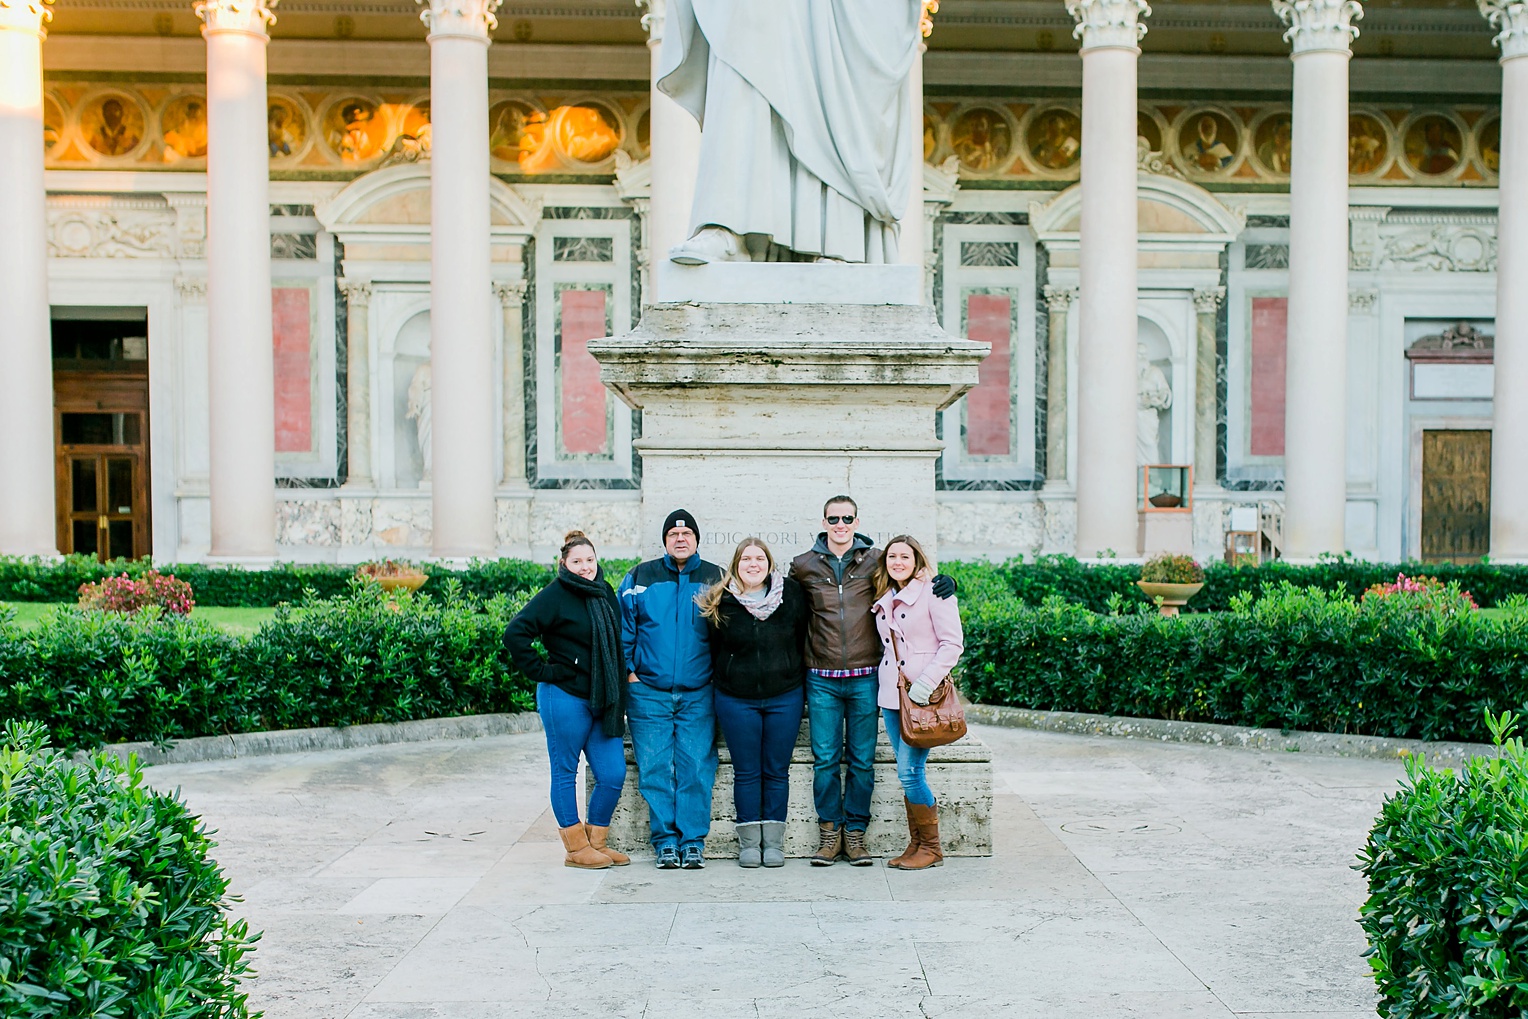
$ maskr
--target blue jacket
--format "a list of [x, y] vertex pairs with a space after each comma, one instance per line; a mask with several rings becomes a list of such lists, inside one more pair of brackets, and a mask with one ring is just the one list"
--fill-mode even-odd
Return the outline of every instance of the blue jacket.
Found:
[[711, 669], [707, 624], [696, 604], [696, 597], [722, 578], [720, 567], [692, 555], [681, 572], [667, 553], [663, 557], [638, 564], [623, 578], [617, 593], [621, 608], [622, 642], [628, 673], [635, 673], [643, 683], [661, 690], [695, 690], [710, 683]]

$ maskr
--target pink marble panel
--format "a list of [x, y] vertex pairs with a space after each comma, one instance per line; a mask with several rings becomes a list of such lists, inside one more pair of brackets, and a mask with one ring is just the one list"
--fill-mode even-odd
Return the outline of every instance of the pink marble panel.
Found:
[[312, 450], [312, 407], [310, 290], [300, 287], [276, 287], [272, 293], [274, 361], [275, 449], [279, 452], [308, 452]]
[[607, 392], [600, 380], [599, 364], [588, 350], [588, 341], [606, 335], [606, 292], [599, 290], [569, 290], [560, 292], [561, 307], [560, 408], [563, 452], [570, 454], [602, 454], [608, 451], [607, 428]]
[[1284, 454], [1285, 430], [1287, 309], [1288, 299], [1283, 297], [1252, 298], [1251, 331], [1250, 454], [1257, 456], [1280, 456]]
[[979, 383], [966, 395], [966, 429], [967, 451], [970, 455], [1009, 456], [1012, 452], [1011, 405], [1011, 297], [1004, 295], [972, 294], [967, 297], [967, 335], [970, 340], [992, 344], [992, 351], [982, 362], [979, 369]]

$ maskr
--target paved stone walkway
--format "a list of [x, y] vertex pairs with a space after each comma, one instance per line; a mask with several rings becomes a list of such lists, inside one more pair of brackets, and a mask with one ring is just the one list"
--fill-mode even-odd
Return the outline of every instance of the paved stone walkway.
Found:
[[159, 788], [177, 787], [220, 833], [220, 854], [253, 927], [263, 930], [251, 1000], [272, 1019], [465, 1019], [615, 1016], [624, 1019], [799, 1019], [808, 1015], [980, 1017], [1357, 1017], [1374, 1015], [1361, 931], [1354, 921], [1365, 887], [1350, 866], [1379, 805], [1402, 771], [1393, 763], [1048, 734], [983, 727], [976, 732], [994, 751], [994, 855], [915, 874], [793, 861], [779, 871], [746, 871], [715, 861], [702, 872], [656, 872], [648, 861], [595, 873], [566, 870], [545, 796], [545, 751], [540, 734], [158, 767], [148, 773]]

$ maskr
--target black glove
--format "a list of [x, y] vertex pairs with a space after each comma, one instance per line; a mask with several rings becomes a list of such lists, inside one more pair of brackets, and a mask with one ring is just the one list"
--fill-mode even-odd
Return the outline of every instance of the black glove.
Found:
[[940, 574], [935, 577], [932, 583], [932, 591], [939, 599], [948, 599], [957, 593], [958, 585], [954, 578], [944, 574]]

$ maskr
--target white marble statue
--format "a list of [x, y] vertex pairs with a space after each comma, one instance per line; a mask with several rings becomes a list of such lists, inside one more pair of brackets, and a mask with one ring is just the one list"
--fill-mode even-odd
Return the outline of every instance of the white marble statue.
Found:
[[1137, 426], [1137, 465], [1161, 463], [1162, 458], [1159, 435], [1160, 427], [1160, 412], [1171, 407], [1173, 399], [1171, 386], [1166, 374], [1151, 361], [1145, 344], [1138, 344], [1138, 403]]
[[668, 0], [658, 86], [701, 122], [702, 134], [690, 239], [669, 253], [675, 262], [802, 260], [884, 263], [897, 260], [897, 223], [920, 167], [915, 165], [907, 80], [920, 40], [921, 0], [773, 0], [769, 3], [732, 0]]
[[417, 441], [423, 464], [422, 484], [432, 479], [432, 375], [431, 363], [427, 361], [419, 365], [413, 372], [407, 392], [407, 402], [405, 418], [415, 422]]

